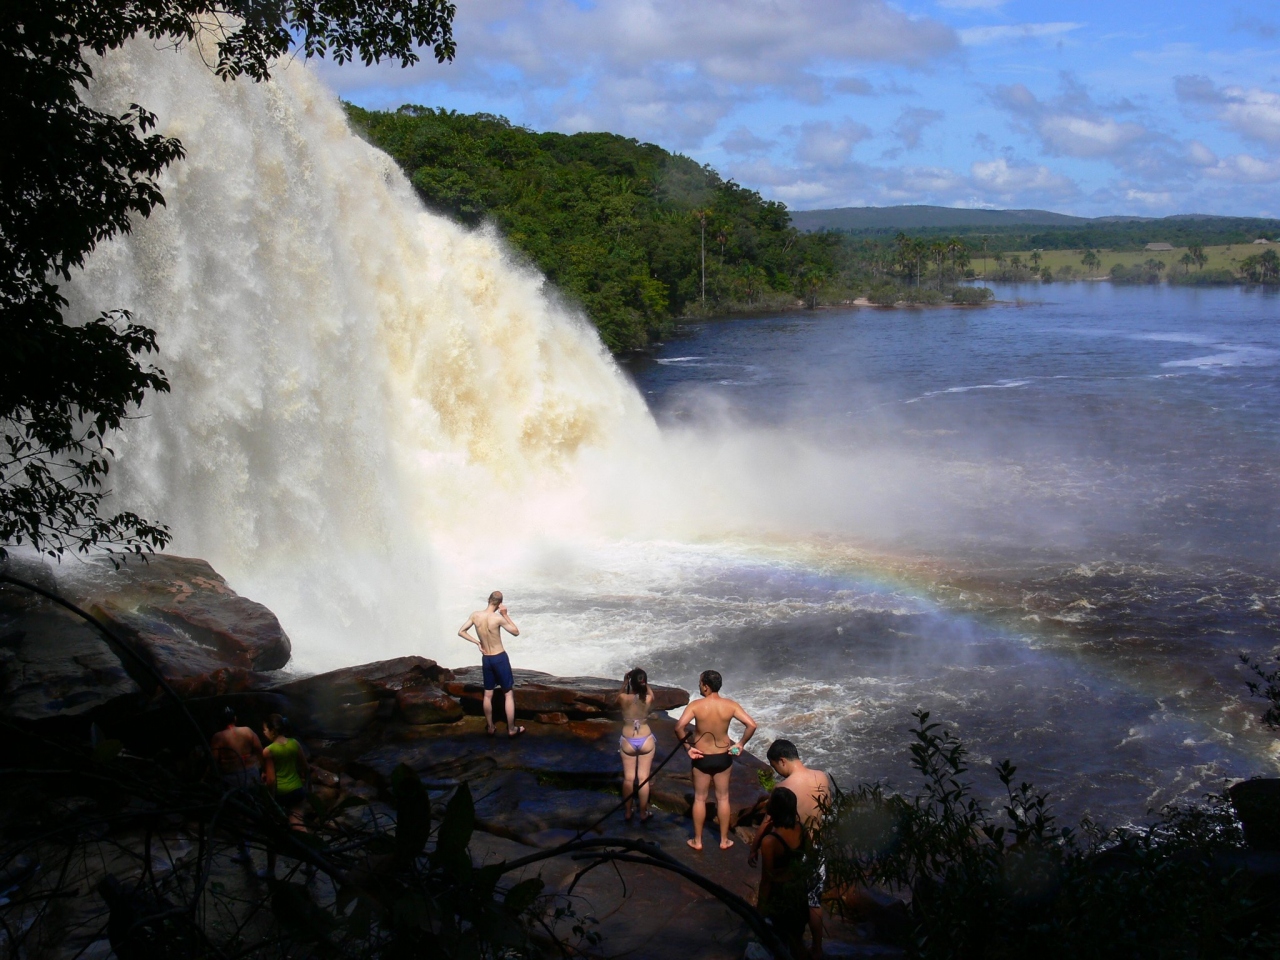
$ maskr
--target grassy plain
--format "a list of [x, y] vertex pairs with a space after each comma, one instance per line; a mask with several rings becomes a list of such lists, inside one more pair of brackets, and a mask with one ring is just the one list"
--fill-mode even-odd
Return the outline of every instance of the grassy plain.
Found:
[[[1152, 259], [1163, 261], [1166, 265], [1166, 274], [1175, 271], [1182, 274], [1184, 267], [1178, 262], [1187, 248], [1176, 248], [1172, 251], [1154, 252], [1141, 251], [1131, 252], [1096, 251], [1102, 265], [1091, 274], [1080, 264], [1084, 250], [1046, 250], [1041, 253], [1041, 266], [1049, 266], [1055, 273], [1063, 266], [1072, 266], [1078, 276], [1107, 276], [1113, 265], [1119, 263], [1129, 268]], [[1209, 257], [1204, 269], [1226, 269], [1235, 272], [1240, 261], [1268, 249], [1276, 249], [1280, 244], [1247, 244], [1205, 247], [1204, 252]], [[1031, 250], [1006, 254], [1005, 264], [1015, 255], [1019, 256], [1024, 264], [1030, 264]], [[971, 265], [981, 278], [983, 267], [981, 255], [973, 256]], [[997, 269], [994, 260], [988, 257], [986, 265], [989, 273]], [[1190, 269], [1194, 273], [1196, 268], [1193, 264]]]

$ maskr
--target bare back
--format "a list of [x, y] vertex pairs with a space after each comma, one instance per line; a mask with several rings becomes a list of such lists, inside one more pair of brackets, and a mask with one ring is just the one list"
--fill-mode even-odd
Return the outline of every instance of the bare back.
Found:
[[826, 773], [819, 770], [804, 768], [793, 773], [776, 786], [786, 787], [796, 796], [798, 816], [802, 824], [808, 826], [821, 820], [824, 807], [829, 805], [831, 796], [830, 782]]
[[647, 697], [643, 700], [635, 694], [623, 692], [618, 695], [619, 707], [623, 718], [624, 734], [636, 737], [648, 736], [651, 731], [647, 721], [654, 698], [651, 688], [647, 693]]
[[693, 729], [690, 744], [706, 755], [727, 753], [733, 741], [729, 734], [730, 722], [740, 714], [745, 716], [739, 704], [729, 699], [717, 696], [711, 696], [692, 702], [687, 709], [693, 716]]
[[230, 726], [217, 732], [211, 739], [210, 747], [222, 773], [234, 773], [245, 770], [258, 770], [262, 747], [258, 737], [250, 728], [241, 726]]
[[[478, 645], [483, 656], [495, 656], [504, 652], [501, 634], [503, 630], [514, 636], [519, 636], [519, 629], [510, 618], [504, 605], [499, 604], [496, 608], [492, 605], [482, 610], [473, 612], [458, 632], [459, 636]], [[468, 630], [474, 626], [477, 640], [469, 637]]]

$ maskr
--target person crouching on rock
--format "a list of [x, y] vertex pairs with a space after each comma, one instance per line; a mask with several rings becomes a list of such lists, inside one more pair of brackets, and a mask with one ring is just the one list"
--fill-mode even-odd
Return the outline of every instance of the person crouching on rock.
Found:
[[[481, 649], [484, 690], [483, 707], [487, 732], [491, 737], [496, 734], [492, 701], [495, 688], [504, 691], [508, 736], [515, 737], [525, 732], [525, 727], [515, 725], [514, 680], [509, 658], [502, 644], [501, 634], [503, 630], [513, 636], [519, 636], [519, 629], [509, 616], [501, 592], [495, 590], [490, 594], [486, 609], [472, 613], [459, 630], [458, 635], [469, 642], [477, 645]], [[475, 627], [477, 638], [473, 638], [468, 631]]]
[[632, 802], [638, 801], [640, 820], [644, 824], [650, 817], [648, 803], [650, 790], [648, 782], [653, 758], [656, 750], [656, 739], [647, 722], [654, 698], [654, 693], [647, 683], [647, 675], [643, 669], [635, 668], [626, 674], [619, 697], [619, 703], [624, 723], [619, 743], [623, 774], [624, 819], [630, 823], [633, 815]]
[[[264, 733], [268, 743], [262, 753], [264, 764], [264, 780], [267, 788], [287, 815], [292, 829], [307, 833], [303, 821], [310, 771], [304, 750], [297, 740], [287, 736], [288, 729], [287, 720], [278, 714], [271, 714], [264, 723]], [[258, 875], [263, 878], [275, 878], [276, 852], [268, 846], [268, 867]]]
[[[729, 788], [733, 759], [756, 731], [757, 725], [738, 703], [720, 696], [722, 677], [716, 670], [706, 670], [700, 676], [699, 689], [702, 699], [690, 703], [685, 709], [675, 728], [676, 735], [685, 745], [692, 762], [692, 774], [695, 796], [692, 814], [695, 835], [686, 842], [695, 850], [702, 850], [702, 835], [710, 786], [714, 781], [721, 837], [720, 848], [725, 851], [734, 845], [729, 838], [731, 811]], [[746, 727], [742, 738], [735, 743], [729, 736], [729, 726], [734, 719]]]

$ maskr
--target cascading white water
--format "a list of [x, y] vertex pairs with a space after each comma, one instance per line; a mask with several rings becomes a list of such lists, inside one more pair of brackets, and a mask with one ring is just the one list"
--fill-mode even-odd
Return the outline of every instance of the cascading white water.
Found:
[[68, 289], [74, 316], [124, 306], [157, 332], [172, 393], [148, 398], [140, 418], [112, 440], [120, 461], [112, 476], [118, 503], [172, 525], [174, 551], [207, 557], [239, 590], [270, 605], [297, 637], [297, 662], [306, 669], [417, 649], [430, 654], [477, 599], [452, 597], [441, 611], [441, 592], [480, 576], [534, 535], [581, 534], [627, 517], [624, 476], [658, 434], [642, 400], [607, 355], [589, 324], [558, 305], [542, 279], [488, 231], [471, 232], [425, 210], [392, 160], [351, 133], [340, 105], [302, 63], [282, 64], [270, 84], [219, 81], [193, 46], [175, 52], [137, 43], [101, 64], [90, 93], [95, 103], [120, 112], [135, 101], [158, 113], [161, 131], [181, 139], [189, 155], [163, 176], [167, 206], [136, 225], [132, 235], [102, 247]]

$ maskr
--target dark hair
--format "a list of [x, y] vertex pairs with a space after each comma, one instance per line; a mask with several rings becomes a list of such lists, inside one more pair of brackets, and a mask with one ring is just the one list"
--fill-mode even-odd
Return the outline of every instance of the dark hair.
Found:
[[222, 716], [223, 724], [224, 726], [236, 723], [238, 718], [235, 710], [232, 706], [228, 706], [223, 709]]
[[489, 596], [488, 603], [493, 604], [501, 604], [503, 601], [503, 596], [501, 591], [495, 590]]
[[721, 688], [723, 681], [720, 673], [714, 670], [705, 670], [700, 676], [700, 683], [706, 686], [713, 692], [718, 692]]
[[771, 764], [780, 760], [799, 760], [798, 748], [791, 741], [784, 739], [778, 739], [773, 741], [767, 751], [767, 759]]
[[796, 826], [798, 822], [797, 798], [790, 789], [783, 787], [777, 787], [772, 791], [767, 804], [767, 812], [774, 824], [783, 828], [791, 828]]
[[635, 695], [642, 701], [648, 699], [649, 689], [647, 682], [647, 673], [642, 669], [637, 667], [628, 672], [624, 677], [625, 691]]
[[278, 714], [273, 713], [268, 716], [265, 721], [265, 725], [278, 734], [288, 736], [290, 732], [288, 719]]

